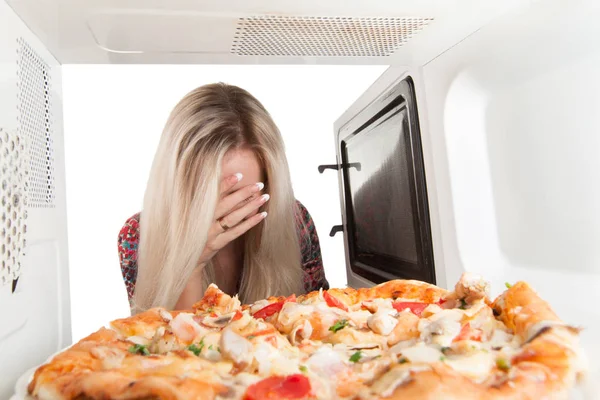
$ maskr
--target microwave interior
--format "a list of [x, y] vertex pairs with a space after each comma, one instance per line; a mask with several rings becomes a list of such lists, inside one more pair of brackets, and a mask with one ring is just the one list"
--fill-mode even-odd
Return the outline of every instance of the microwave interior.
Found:
[[[328, 239], [328, 225], [317, 221], [322, 248], [336, 249], [336, 269], [345, 276], [349, 287], [369, 287], [391, 278], [418, 279], [451, 289], [464, 271], [479, 273], [492, 283], [492, 297], [502, 291], [506, 282], [528, 281], [567, 323], [583, 326], [582, 341], [590, 362], [589, 397], [594, 400], [600, 392], [600, 307], [600, 139], [600, 46], [600, 8], [597, 0], [399, 0], [363, 1], [214, 0], [154, 2], [131, 0], [0, 0], [0, 259], [0, 398], [11, 398], [17, 380], [29, 370], [82, 337], [72, 329], [82, 316], [72, 311], [86, 301], [83, 291], [105, 297], [94, 281], [82, 289], [69, 281], [74, 272], [105, 268], [114, 259], [92, 251], [83, 259], [76, 256], [82, 247], [95, 248], [75, 226], [101, 224], [104, 197], [92, 183], [70, 179], [74, 170], [84, 170], [87, 156], [99, 171], [112, 160], [112, 148], [97, 160], [103, 132], [93, 135], [95, 146], [76, 148], [88, 131], [69, 132], [69, 114], [64, 112], [64, 80], [72, 66], [177, 66], [198, 65], [254, 67], [296, 65], [309, 70], [314, 66], [384, 66], [386, 71], [345, 104], [323, 127], [328, 159], [307, 161], [303, 166], [312, 179], [327, 183], [328, 199], [314, 197], [309, 201], [327, 203], [330, 211], [319, 215], [334, 226]], [[101, 326], [110, 313], [96, 300], [84, 317]], [[307, 96], [306, 104], [329, 93], [319, 87]], [[89, 125], [114, 117], [97, 111]], [[156, 77], [139, 86], [153, 95]], [[294, 118], [311, 119], [311, 115], [299, 110]], [[282, 85], [282, 99], [294, 97]], [[117, 90], [107, 102], [122, 96]]]

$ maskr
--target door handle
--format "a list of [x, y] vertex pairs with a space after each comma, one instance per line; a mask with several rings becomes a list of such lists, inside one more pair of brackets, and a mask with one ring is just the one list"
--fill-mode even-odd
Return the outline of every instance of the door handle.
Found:
[[343, 232], [343, 225], [336, 225], [332, 227], [329, 234], [330, 237], [334, 237], [338, 232]]
[[320, 165], [318, 166], [318, 170], [321, 174], [327, 169], [339, 170], [341, 168], [354, 168], [358, 171], [361, 171], [361, 164], [359, 163], [351, 163], [347, 164], [334, 164]]

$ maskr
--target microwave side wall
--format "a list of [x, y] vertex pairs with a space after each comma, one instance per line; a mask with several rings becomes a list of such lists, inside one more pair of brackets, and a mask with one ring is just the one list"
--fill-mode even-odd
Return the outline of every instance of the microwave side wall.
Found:
[[67, 245], [61, 67], [45, 46], [14, 13], [4, 1], [0, 1], [0, 24], [3, 33], [0, 37], [0, 159], [0, 179], [2, 183], [0, 195], [0, 239], [2, 270], [0, 277], [0, 313], [3, 317], [0, 326], [0, 398], [5, 399], [12, 395], [15, 381], [26, 369], [45, 361], [47, 357], [71, 343], [70, 298]]
[[[600, 8], [584, 1], [566, 7], [563, 1], [546, 1], [537, 3], [497, 20], [420, 67], [392, 67], [335, 123], [335, 134], [362, 109], [383, 96], [392, 85], [409, 75], [415, 80], [429, 202], [437, 284], [450, 289], [464, 271], [480, 273], [492, 283], [493, 297], [504, 289], [505, 282], [528, 281], [567, 323], [586, 326], [581, 338], [591, 364], [591, 377], [599, 374], [600, 347], [594, 339], [600, 335], [600, 312], [596, 306], [600, 301], [600, 132], [600, 49], [598, 45]], [[371, 282], [355, 274], [347, 267], [350, 286], [370, 286]], [[595, 385], [593, 377], [587, 384]]]

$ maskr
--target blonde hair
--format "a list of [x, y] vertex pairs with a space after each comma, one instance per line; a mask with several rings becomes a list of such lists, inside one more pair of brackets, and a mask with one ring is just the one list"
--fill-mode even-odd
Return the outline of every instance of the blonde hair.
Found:
[[[297, 209], [281, 134], [271, 117], [259, 101], [242, 88], [220, 83], [203, 86], [189, 93], [176, 105], [165, 126], [152, 166], [144, 199], [140, 222], [140, 238], [136, 287], [132, 301], [133, 313], [159, 306], [170, 308], [174, 307], [199, 259], [207, 240], [209, 227], [214, 221], [214, 214], [220, 194], [221, 162], [228, 151], [244, 147], [253, 150], [262, 164], [265, 177], [265, 193], [272, 195], [265, 207], [269, 217], [244, 235], [244, 264], [241, 277], [240, 298], [243, 302], [250, 302], [273, 295], [287, 295], [302, 290], [302, 274], [300, 248], [296, 215]], [[214, 268], [210, 263], [203, 271], [203, 290], [216, 279]]]

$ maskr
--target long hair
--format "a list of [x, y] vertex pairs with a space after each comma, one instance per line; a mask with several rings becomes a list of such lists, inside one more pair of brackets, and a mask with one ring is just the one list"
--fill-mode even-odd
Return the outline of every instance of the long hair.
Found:
[[[136, 287], [132, 301], [132, 312], [136, 313], [152, 307], [174, 307], [202, 253], [220, 196], [221, 162], [228, 151], [244, 147], [253, 150], [262, 165], [265, 176], [265, 193], [271, 194], [271, 199], [264, 207], [270, 216], [244, 235], [244, 263], [241, 276], [240, 299], [244, 302], [250, 302], [273, 295], [286, 295], [302, 289], [302, 271], [297, 221], [295, 217], [297, 208], [281, 135], [270, 115], [258, 100], [241, 88], [220, 83], [203, 86], [189, 93], [176, 105], [165, 126], [151, 169], [141, 214]], [[215, 280], [215, 271], [210, 262], [203, 271], [203, 290]]]

